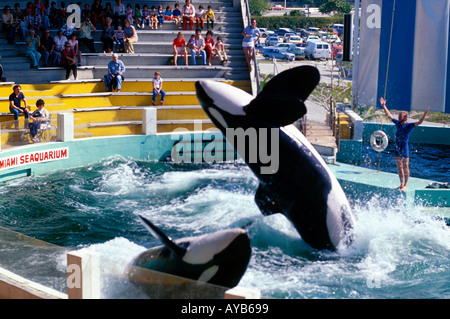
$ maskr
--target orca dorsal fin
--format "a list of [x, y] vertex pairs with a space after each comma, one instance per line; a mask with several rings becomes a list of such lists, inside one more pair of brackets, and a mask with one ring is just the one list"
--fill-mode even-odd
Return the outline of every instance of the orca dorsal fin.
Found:
[[144, 217], [140, 215], [138, 215], [146, 228], [155, 238], [159, 240], [169, 249], [175, 254], [180, 257], [180, 258], [184, 256], [186, 252], [186, 249], [178, 245], [168, 236], [156, 226], [154, 224]]
[[300, 66], [284, 71], [273, 78], [266, 84], [261, 92], [244, 108], [246, 113], [253, 116], [274, 126], [279, 127], [291, 124], [306, 114], [306, 107], [304, 103], [308, 97], [320, 81], [320, 74], [316, 67], [310, 66]]

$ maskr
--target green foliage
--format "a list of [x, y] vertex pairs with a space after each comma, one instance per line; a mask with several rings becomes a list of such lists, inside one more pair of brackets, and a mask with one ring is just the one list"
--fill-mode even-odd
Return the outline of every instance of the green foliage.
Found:
[[344, 0], [330, 0], [320, 6], [319, 9], [320, 12], [325, 14], [334, 13], [348, 13], [352, 10], [352, 6]]
[[321, 28], [326, 27], [333, 24], [343, 24], [343, 17], [313, 17], [289, 16], [266, 16], [264, 17], [256, 17], [258, 27], [267, 28], [271, 30], [276, 30], [282, 27], [295, 29], [296, 28], [300, 28], [317, 27]]
[[249, 7], [251, 16], [261, 16], [264, 11], [266, 11], [270, 9], [270, 6], [266, 0], [248, 0]]

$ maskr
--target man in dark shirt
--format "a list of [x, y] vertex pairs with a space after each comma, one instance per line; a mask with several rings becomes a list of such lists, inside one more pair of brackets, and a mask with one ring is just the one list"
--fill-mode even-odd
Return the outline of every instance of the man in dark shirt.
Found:
[[[29, 115], [29, 111], [27, 107], [27, 103], [26, 99], [24, 95], [21, 91], [21, 86], [17, 84], [13, 87], [13, 91], [15, 91], [9, 96], [10, 108], [10, 112], [13, 113], [14, 117], [15, 124], [15, 128], [18, 128], [18, 118], [20, 113], [23, 113], [25, 117], [26, 121], [25, 122], [25, 128], [26, 126], [28, 121]], [[21, 101], [25, 102], [24, 103], [24, 107], [21, 106]]]
[[44, 31], [44, 35], [41, 40], [41, 44], [40, 48], [42, 55], [44, 66], [49, 66], [60, 65], [61, 56], [59, 52], [55, 49], [56, 44], [52, 36], [51, 38], [49, 30]]
[[386, 101], [382, 96], [380, 99], [380, 103], [385, 113], [388, 117], [396, 126], [395, 151], [394, 149], [395, 160], [401, 184], [401, 185], [397, 188], [404, 192], [407, 188], [407, 183], [410, 175], [409, 164], [409, 145], [408, 147], [409, 138], [413, 128], [422, 124], [430, 108], [426, 110], [418, 122], [412, 123], [407, 123], [407, 112], [400, 112], [398, 116], [398, 120], [394, 118], [387, 108], [386, 105]]

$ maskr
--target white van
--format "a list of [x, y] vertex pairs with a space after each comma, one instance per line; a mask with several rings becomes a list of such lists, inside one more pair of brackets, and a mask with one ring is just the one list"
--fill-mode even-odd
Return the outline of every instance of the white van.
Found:
[[331, 59], [331, 48], [329, 44], [325, 42], [315, 41], [310, 41], [305, 48], [305, 55], [307, 58], [314, 59]]

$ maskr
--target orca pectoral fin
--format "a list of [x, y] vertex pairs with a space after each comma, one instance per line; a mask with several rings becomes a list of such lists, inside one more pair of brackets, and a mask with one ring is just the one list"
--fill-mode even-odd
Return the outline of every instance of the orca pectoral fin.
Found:
[[175, 254], [178, 256], [182, 257], [186, 254], [186, 249], [178, 245], [168, 236], [157, 227], [154, 224], [144, 217], [140, 215], [138, 215], [146, 228], [155, 238], [159, 240], [169, 249]]
[[320, 74], [316, 67], [310, 66], [300, 66], [283, 72], [271, 79], [264, 87], [260, 94], [244, 108], [246, 113], [275, 126], [285, 126], [293, 123], [306, 113], [306, 108], [304, 102], [308, 97], [320, 81]]
[[278, 213], [282, 213], [283, 212], [282, 208], [278, 205], [278, 201], [274, 198], [273, 193], [262, 184], [260, 184], [256, 192], [255, 197], [255, 201], [262, 214], [266, 216]]

